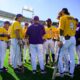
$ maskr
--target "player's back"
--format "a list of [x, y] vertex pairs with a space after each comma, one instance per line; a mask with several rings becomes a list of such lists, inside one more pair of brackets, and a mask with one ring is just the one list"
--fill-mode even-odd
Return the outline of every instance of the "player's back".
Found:
[[44, 26], [40, 24], [33, 24], [30, 26], [29, 27], [27, 31], [27, 35], [29, 35], [29, 42], [32, 44], [42, 44], [43, 43], [43, 39], [42, 38], [45, 33]]
[[63, 22], [64, 28], [63, 27], [64, 32], [64, 36], [68, 36], [66, 35], [70, 36], [74, 36], [76, 32], [76, 23], [74, 17], [67, 15], [63, 15], [65, 16], [61, 17], [64, 23]]

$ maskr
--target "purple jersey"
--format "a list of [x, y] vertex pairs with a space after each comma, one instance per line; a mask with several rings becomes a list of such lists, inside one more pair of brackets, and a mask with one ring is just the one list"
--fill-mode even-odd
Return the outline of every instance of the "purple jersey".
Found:
[[43, 38], [42, 38], [45, 33], [45, 30], [43, 25], [39, 24], [32, 24], [28, 29], [26, 33], [29, 37], [29, 43], [32, 44], [43, 44]]

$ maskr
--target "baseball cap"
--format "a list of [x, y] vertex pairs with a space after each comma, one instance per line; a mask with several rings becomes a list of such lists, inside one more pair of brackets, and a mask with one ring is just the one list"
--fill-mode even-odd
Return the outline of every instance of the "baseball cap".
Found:
[[23, 15], [22, 14], [18, 14], [17, 13], [16, 18], [23, 17]]
[[51, 22], [53, 21], [49, 18], [45, 21], [47, 22]]
[[38, 20], [39, 22], [39, 17], [38, 16], [34, 16], [34, 20]]
[[4, 24], [9, 24], [10, 26], [10, 22], [9, 21], [5, 21]]

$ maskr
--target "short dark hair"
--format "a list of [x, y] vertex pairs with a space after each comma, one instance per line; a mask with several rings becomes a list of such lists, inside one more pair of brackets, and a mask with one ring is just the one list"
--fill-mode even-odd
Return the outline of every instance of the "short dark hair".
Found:
[[28, 25], [29, 25], [28, 22], [25, 22], [25, 26]]
[[63, 8], [62, 10], [65, 14], [70, 15], [70, 14], [67, 8]]

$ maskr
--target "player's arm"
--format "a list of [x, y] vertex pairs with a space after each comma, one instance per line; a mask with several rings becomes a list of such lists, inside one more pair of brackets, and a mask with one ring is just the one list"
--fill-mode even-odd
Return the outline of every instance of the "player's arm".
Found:
[[65, 22], [65, 20], [62, 16], [60, 19], [59, 25], [60, 33], [60, 41], [64, 42], [63, 41], [64, 35], [63, 36], [64, 32]]
[[62, 47], [64, 40], [64, 34], [63, 36], [64, 32], [65, 22], [63, 18], [61, 18], [59, 23], [60, 35], [59, 47]]
[[25, 35], [25, 39], [28, 39], [30, 34], [30, 30], [29, 27], [26, 31]]
[[30, 30], [29, 27], [26, 31], [25, 38], [27, 40], [27, 44], [29, 47], [29, 38], [30, 34]]
[[4, 34], [0, 34], [0, 37], [4, 37], [5, 35]]
[[63, 41], [64, 37], [63, 34], [64, 32], [61, 28], [60, 30], [60, 41], [64, 42]]
[[42, 28], [42, 39], [46, 33], [44, 26]]
[[0, 34], [0, 37], [9, 37], [9, 35], [7, 34]]
[[44, 41], [45, 43], [46, 39], [46, 30], [44, 26], [43, 25], [42, 31], [42, 35], [43, 33], [42, 38]]

